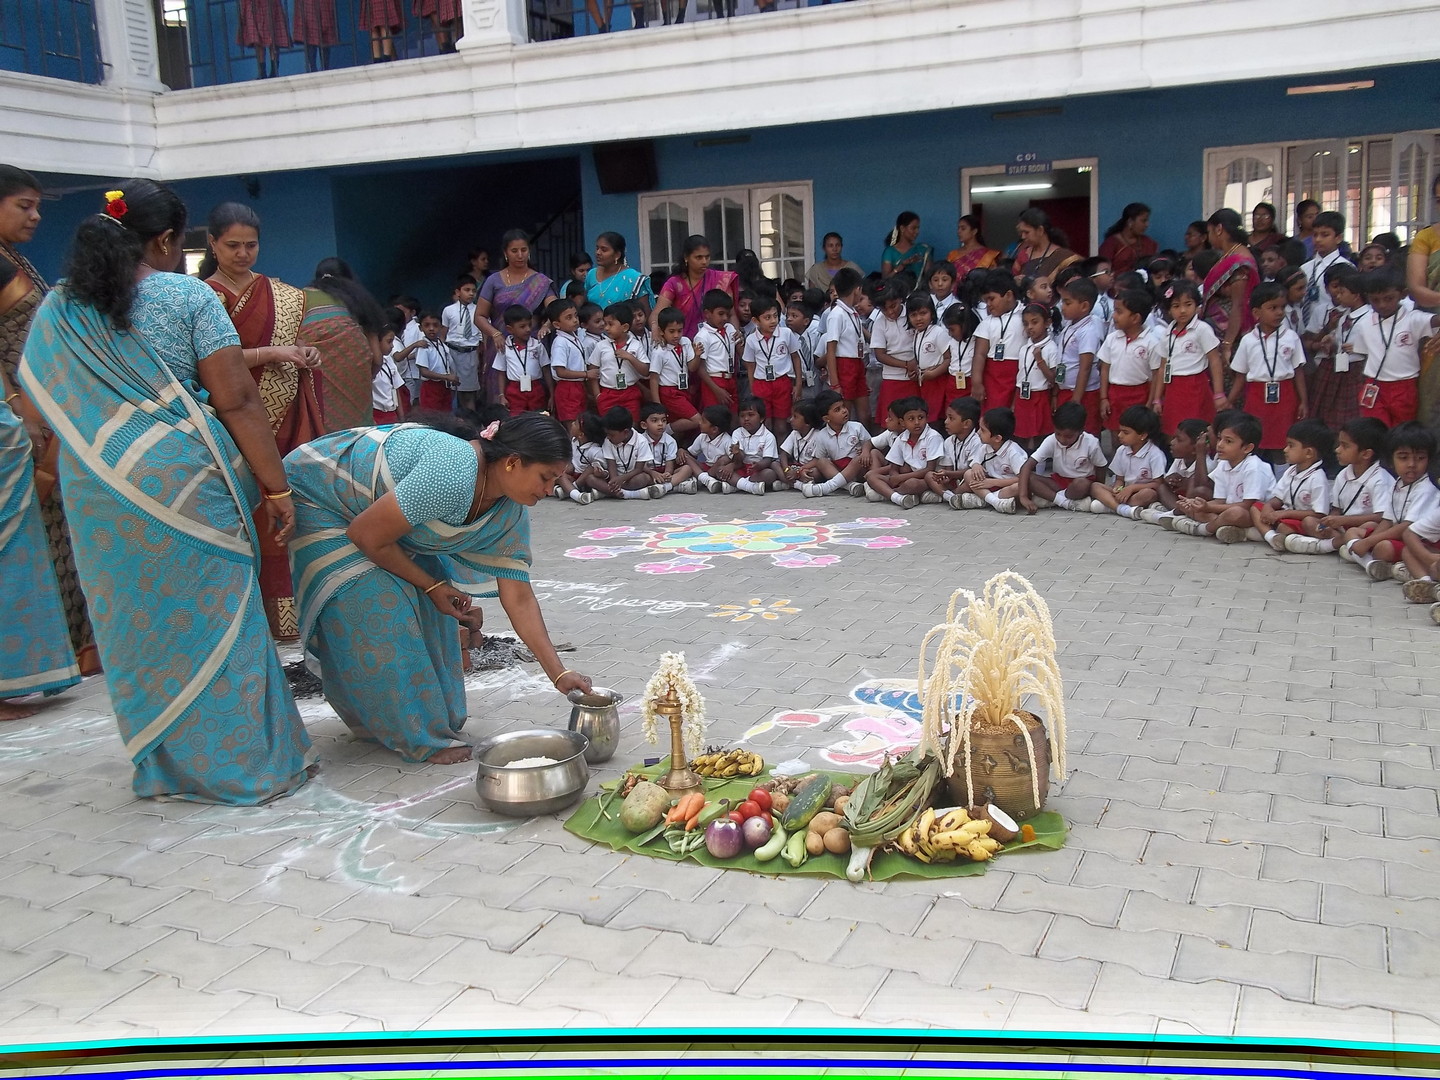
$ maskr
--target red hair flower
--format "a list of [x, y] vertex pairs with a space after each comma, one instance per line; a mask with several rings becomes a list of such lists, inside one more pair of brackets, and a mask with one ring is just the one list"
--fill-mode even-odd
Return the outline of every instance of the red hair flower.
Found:
[[117, 220], [123, 218], [128, 211], [128, 206], [124, 200], [123, 191], [117, 190], [105, 192], [106, 205], [104, 211], [110, 217]]

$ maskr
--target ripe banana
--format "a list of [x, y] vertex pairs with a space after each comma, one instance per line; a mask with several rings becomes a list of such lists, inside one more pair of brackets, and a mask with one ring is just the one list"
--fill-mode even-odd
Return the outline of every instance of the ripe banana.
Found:
[[992, 824], [988, 819], [971, 819], [963, 806], [939, 810], [928, 808], [897, 836], [892, 847], [925, 863], [951, 862], [962, 856], [975, 861], [986, 861], [1001, 849], [1000, 843], [988, 835]]
[[728, 751], [708, 753], [699, 755], [690, 761], [690, 766], [699, 775], [711, 778], [731, 778], [739, 776], [757, 776], [764, 770], [765, 762], [759, 754], [739, 749], [733, 749]]

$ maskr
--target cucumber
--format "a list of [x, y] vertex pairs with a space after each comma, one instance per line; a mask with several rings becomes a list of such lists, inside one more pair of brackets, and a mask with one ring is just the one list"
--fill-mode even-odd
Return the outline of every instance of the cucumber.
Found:
[[816, 775], [802, 783], [790, 799], [789, 803], [781, 816], [781, 823], [787, 834], [805, 830], [811, 820], [825, 807], [831, 792], [831, 781], [826, 775]]

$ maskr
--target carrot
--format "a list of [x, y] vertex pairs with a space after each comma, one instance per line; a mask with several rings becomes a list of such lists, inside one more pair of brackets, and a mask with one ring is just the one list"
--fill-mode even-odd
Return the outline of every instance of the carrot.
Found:
[[699, 813], [705, 802], [703, 794], [699, 793], [691, 793], [680, 800], [678, 820], [687, 820]]
[[696, 810], [696, 812], [685, 821], [685, 831], [692, 831], [700, 824], [700, 812], [703, 808], [704, 804], [703, 798], [701, 804]]

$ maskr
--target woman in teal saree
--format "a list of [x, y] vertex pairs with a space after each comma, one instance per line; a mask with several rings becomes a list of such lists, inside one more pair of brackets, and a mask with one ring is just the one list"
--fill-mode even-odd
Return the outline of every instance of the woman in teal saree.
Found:
[[107, 195], [105, 212], [84, 220], [76, 234], [66, 281], [48, 296], [35, 316], [19, 372], [26, 390], [62, 443], [60, 472], [79, 576], [85, 590], [117, 722], [135, 769], [135, 794], [244, 805], [263, 802], [304, 784], [310, 745], [268, 633], [259, 588], [253, 507], [262, 502], [256, 476], [266, 490], [262, 520], [283, 541], [293, 527], [294, 511], [262, 405], [225, 309], [204, 283], [173, 272], [182, 262], [186, 209], [173, 192], [150, 181], [132, 180]]
[[338, 432], [299, 447], [284, 459], [297, 509], [297, 532], [290, 549], [302, 640], [312, 667], [318, 668], [326, 698], [353, 732], [378, 741], [408, 760], [446, 764], [468, 760], [471, 750], [460, 737], [467, 715], [457, 623], [478, 627], [475, 598], [498, 595], [513, 626], [559, 692], [590, 688], [590, 679], [563, 666], [551, 643], [529, 582], [530, 554], [528, 508], [549, 494], [568, 464], [572, 446], [560, 423], [543, 414], [529, 412], [476, 432], [462, 421], [435, 419], [445, 430], [414, 424]]

